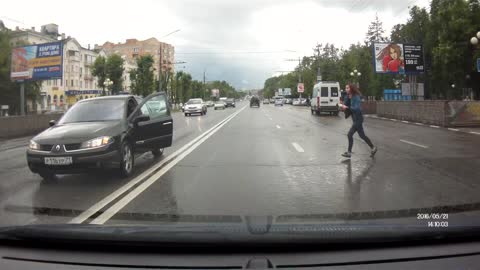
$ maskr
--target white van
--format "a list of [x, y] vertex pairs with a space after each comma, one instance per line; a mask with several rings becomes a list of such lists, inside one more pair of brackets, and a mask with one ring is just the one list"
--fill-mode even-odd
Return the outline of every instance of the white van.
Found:
[[340, 86], [339, 82], [329, 81], [323, 81], [314, 85], [312, 93], [311, 104], [311, 113], [314, 114], [314, 113], [319, 114], [322, 112], [328, 112], [331, 114], [338, 115], [339, 111], [340, 97]]

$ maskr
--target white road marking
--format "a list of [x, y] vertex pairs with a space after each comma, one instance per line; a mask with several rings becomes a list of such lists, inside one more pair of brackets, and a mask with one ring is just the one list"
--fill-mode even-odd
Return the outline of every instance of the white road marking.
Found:
[[304, 152], [305, 152], [303, 148], [297, 143], [296, 142], [292, 142], [293, 147], [297, 150], [297, 152], [303, 153]]
[[421, 123], [415, 123], [416, 125], [423, 126], [425, 124]]
[[409, 121], [402, 121], [402, 123], [409, 123]]
[[388, 119], [395, 122], [397, 122], [397, 120], [395, 119]]
[[223, 122], [228, 121], [242, 111], [246, 106], [236, 112], [231, 114], [211, 128], [194, 139], [179, 149], [145, 171], [133, 179], [123, 186], [119, 188], [109, 195], [86, 210], [78, 216], [71, 220], [69, 223], [78, 224], [83, 222], [89, 218], [89, 217], [97, 212], [117, 198], [134, 186], [143, 180], [151, 174], [156, 170], [165, 164], [190, 147], [197, 142], [204, 136], [219, 127]]
[[270, 116], [268, 119], [272, 121], [273, 121], [273, 120]]
[[449, 128], [448, 129], [448, 130], [453, 131], [459, 131], [459, 129]]
[[418, 147], [425, 148], [425, 149], [429, 147], [424, 145], [423, 145], [408, 141], [404, 140], [400, 140], [401, 142], [416, 146]]
[[478, 132], [474, 132], [472, 131], [468, 133], [479, 135], [480, 135], [480, 133]]
[[278, 129], [282, 128], [278, 125], [276, 125], [276, 128]]
[[435, 128], [441, 128], [438, 126], [434, 125], [430, 125], [430, 127]]
[[236, 112], [232, 117], [222, 123], [209, 133], [198, 141], [193, 145], [185, 151], [178, 156], [164, 167], [154, 174], [132, 191], [92, 221], [90, 224], [103, 224], [107, 221], [113, 216], [117, 213], [140, 194], [159, 179], [164, 174], [194, 150], [210, 137], [223, 127], [226, 124], [243, 110], [246, 106], [245, 107]]

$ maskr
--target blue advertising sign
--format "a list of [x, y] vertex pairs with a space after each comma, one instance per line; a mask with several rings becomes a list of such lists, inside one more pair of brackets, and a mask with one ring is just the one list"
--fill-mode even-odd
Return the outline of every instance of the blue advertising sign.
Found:
[[62, 79], [63, 63], [63, 42], [54, 42], [52, 43], [38, 44], [14, 48], [12, 52], [11, 79], [15, 81], [32, 80]]

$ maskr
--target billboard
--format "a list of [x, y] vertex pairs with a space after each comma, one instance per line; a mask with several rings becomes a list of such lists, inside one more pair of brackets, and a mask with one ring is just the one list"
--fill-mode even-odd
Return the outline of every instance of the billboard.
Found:
[[219, 97], [220, 95], [220, 90], [218, 89], [212, 89], [211, 92], [211, 96], [214, 97]]
[[11, 79], [15, 81], [28, 80], [45, 80], [62, 78], [62, 70], [63, 46], [62, 42], [54, 42], [52, 43], [39, 44], [20, 47], [12, 49], [11, 75]]
[[376, 73], [403, 74], [412, 74], [424, 72], [423, 46], [416, 44], [384, 43], [374, 43], [373, 49], [374, 51], [374, 68]]
[[304, 91], [304, 84], [302, 83], [298, 83], [297, 86], [297, 92], [299, 93], [303, 93]]

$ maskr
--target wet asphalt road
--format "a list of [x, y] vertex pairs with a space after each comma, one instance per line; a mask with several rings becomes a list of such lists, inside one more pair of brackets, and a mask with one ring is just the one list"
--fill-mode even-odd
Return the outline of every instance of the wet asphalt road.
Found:
[[[141, 191], [137, 185], [116, 198], [84, 222], [94, 222], [100, 216], [101, 223], [113, 224], [155, 222], [155, 217], [174, 216], [274, 215], [301, 215], [366, 211], [379, 211], [452, 205], [480, 202], [480, 135], [372, 118], [365, 119], [365, 132], [380, 149], [374, 159], [370, 158], [368, 146], [355, 135], [354, 156], [350, 161], [339, 156], [346, 150], [346, 136], [351, 120], [327, 115], [311, 115], [309, 109], [305, 107], [263, 105], [259, 108], [249, 108], [244, 101], [234, 109], [215, 111], [211, 109], [206, 116], [185, 117], [181, 114], [174, 114], [174, 146], [166, 150], [163, 157], [156, 160], [148, 153], [136, 159], [136, 175], [176, 154], [180, 155], [171, 162], [171, 168], [143, 180], [139, 185], [149, 184]], [[66, 223], [134, 179], [120, 179], [110, 172], [93, 172], [87, 175], [62, 175], [56, 183], [43, 183], [40, 177], [29, 172], [25, 162], [25, 147], [28, 137], [0, 143], [0, 225], [39, 223]], [[230, 115], [234, 116], [202, 141], [193, 145], [179, 154], [178, 150]], [[101, 221], [102, 213], [110, 214]]]

